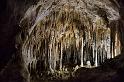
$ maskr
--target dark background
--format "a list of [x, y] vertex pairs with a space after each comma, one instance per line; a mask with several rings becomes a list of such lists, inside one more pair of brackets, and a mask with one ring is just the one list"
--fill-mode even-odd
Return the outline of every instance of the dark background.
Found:
[[21, 18], [23, 17], [24, 13], [30, 5], [32, 5], [36, 4], [38, 0], [0, 0], [0, 72], [3, 67], [4, 69], [4, 67], [7, 63], [12, 57], [12, 55], [14, 55], [16, 50], [15, 47], [15, 37], [16, 35], [19, 31], [18, 27], [20, 26], [18, 25]]

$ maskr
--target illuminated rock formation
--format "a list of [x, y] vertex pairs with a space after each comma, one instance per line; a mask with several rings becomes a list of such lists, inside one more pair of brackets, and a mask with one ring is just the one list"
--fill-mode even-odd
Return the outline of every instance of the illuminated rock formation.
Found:
[[27, 11], [23, 19], [21, 20], [20, 25], [20, 29], [22, 30], [17, 37], [17, 43], [21, 46], [20, 50], [22, 58], [25, 66], [28, 70], [31, 77], [33, 74], [39, 76], [45, 71], [50, 71], [51, 73], [55, 73], [57, 69], [61, 71], [64, 67], [68, 68], [77, 66], [78, 65], [82, 67], [96, 67], [100, 65], [107, 59], [113, 58], [119, 54], [120, 54], [121, 49], [121, 45], [118, 31], [117, 26], [117, 22], [114, 26], [114, 21], [116, 21], [120, 18], [118, 8], [113, 8], [113, 4], [108, 0], [107, 0], [107, 4], [105, 0], [45, 0], [40, 0], [38, 4], [30, 7]]

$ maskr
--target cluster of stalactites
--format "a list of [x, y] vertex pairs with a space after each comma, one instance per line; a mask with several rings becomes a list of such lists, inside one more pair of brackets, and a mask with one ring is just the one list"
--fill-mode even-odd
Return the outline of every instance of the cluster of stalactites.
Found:
[[[88, 65], [89, 67], [93, 66], [97, 66], [104, 62], [107, 58], [112, 58], [121, 52], [118, 49], [120, 48], [120, 44], [118, 38], [118, 34], [116, 31], [115, 38], [115, 43], [113, 44], [112, 38], [111, 40], [112, 35], [111, 30], [107, 25], [105, 21], [101, 17], [97, 16], [95, 21], [91, 22], [92, 20], [85, 13], [82, 17], [80, 13], [75, 10], [72, 9], [71, 11], [67, 8], [69, 7], [63, 7], [65, 8], [59, 11], [52, 11], [50, 15], [47, 16], [41, 21], [37, 24], [31, 33], [26, 39], [22, 47], [22, 55], [25, 62], [30, 71], [33, 70], [41, 71], [42, 70], [49, 70], [53, 72], [54, 71], [58, 69], [62, 70], [61, 69], [69, 64], [81, 65], [81, 67], [86, 66]], [[110, 46], [116, 46], [118, 47], [114, 47], [114, 49]], [[112, 51], [111, 50], [116, 50], [114, 51], [110, 52]], [[114, 54], [113, 56], [113, 52], [115, 52]]]
[[110, 30], [111, 30], [110, 34], [111, 40], [110, 47], [111, 45], [110, 49], [111, 53], [111, 58], [113, 58], [121, 53], [121, 46], [122, 48], [121, 44], [120, 39], [119, 27], [119, 23], [118, 22], [120, 21], [113, 21], [111, 24]]
[[[57, 64], [59, 64], [58, 68], [61, 69], [62, 69], [63, 65], [62, 66], [63, 60], [66, 62], [70, 60], [73, 50], [75, 54], [75, 57], [81, 55], [78, 53], [77, 55], [76, 52], [80, 52], [80, 46], [81, 38], [83, 35], [83, 29], [86, 28], [81, 22], [86, 20], [89, 21], [85, 18], [81, 18], [81, 16], [77, 13], [73, 11], [70, 12], [66, 11], [59, 11], [61, 12], [55, 11], [57, 12], [52, 12], [50, 16], [45, 17], [45, 19], [38, 24], [37, 25], [33, 31], [30, 36], [28, 36], [24, 42], [22, 49], [22, 53], [25, 63], [29, 66], [30, 70], [31, 68], [35, 69], [38, 67], [36, 66], [38, 62], [43, 62], [44, 64], [44, 68], [50, 68], [51, 70], [54, 69], [54, 71], [57, 67]], [[63, 53], [66, 53], [65, 58], [66, 60], [63, 59]], [[80, 57], [77, 57], [79, 58], [76, 60], [77, 62]]]

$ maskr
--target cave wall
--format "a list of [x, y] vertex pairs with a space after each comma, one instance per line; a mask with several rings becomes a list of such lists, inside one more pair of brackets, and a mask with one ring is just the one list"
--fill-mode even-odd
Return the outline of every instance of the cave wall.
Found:
[[1, 53], [0, 58], [0, 70], [4, 68], [8, 62], [12, 57], [13, 54], [14, 56], [16, 51], [15, 44], [15, 37], [20, 30], [19, 27], [19, 23], [21, 19], [24, 15], [25, 12], [28, 8], [30, 6], [37, 3], [37, 1], [35, 0], [36, 1], [30, 0], [26, 1], [26, 0], [1, 0], [0, 3], [0, 12], [1, 10], [0, 15], [0, 55]]

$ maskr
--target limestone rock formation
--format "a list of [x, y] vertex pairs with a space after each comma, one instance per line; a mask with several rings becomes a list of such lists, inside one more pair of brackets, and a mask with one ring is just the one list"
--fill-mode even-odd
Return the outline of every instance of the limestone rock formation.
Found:
[[[0, 76], [8, 74], [7, 72], [12, 69], [17, 69], [10, 72], [13, 78], [8, 78], [12, 81], [16, 79], [14, 74], [18, 74], [18, 78], [20, 77], [21, 82], [28, 82], [51, 81], [69, 81], [73, 82], [77, 81], [86, 82], [105, 82], [103, 81], [109, 82], [113, 81], [117, 82], [120, 81], [121, 75], [122, 74], [119, 70], [123, 71], [123, 56], [119, 56], [124, 52], [124, 37], [123, 30], [124, 32], [123, 26], [124, 28], [123, 21], [122, 6], [115, 0], [40, 0], [35, 4], [35, 0], [31, 0], [34, 4], [26, 6], [23, 8], [26, 8], [25, 12], [20, 11], [20, 13], [25, 15], [19, 20], [17, 30], [18, 28], [20, 32], [16, 33], [16, 42], [15, 46], [16, 50], [16, 54], [13, 58], [7, 65], [0, 73]], [[16, 18], [18, 18], [17, 10], [24, 7], [19, 7], [13, 11]], [[1, 78], [5, 81], [6, 77]], [[119, 79], [117, 81], [114, 79]], [[107, 80], [104, 79], [107, 78]], [[118, 63], [119, 60], [119, 65]]]
[[[82, 67], [86, 67], [90, 65], [93, 67], [96, 67], [100, 65], [106, 60], [114, 57], [120, 54], [121, 50], [121, 44], [119, 36], [118, 28], [118, 23], [117, 23], [120, 18], [118, 7], [114, 7], [114, 5], [108, 0], [107, 1], [103, 0], [104, 1], [98, 0], [50, 0], [44, 1], [46, 0], [40, 0], [37, 4], [30, 7], [26, 12], [24, 16], [20, 22], [20, 27], [21, 31], [17, 37], [17, 41], [20, 46], [20, 55], [21, 55], [26, 67], [31, 75], [36, 74], [40, 77], [43, 72], [45, 71], [49, 71], [54, 74], [56, 70], [62, 70], [64, 66], [65, 67], [67, 68], [71, 67], [71, 68], [76, 66], [77, 65], [81, 66]], [[32, 74], [32, 72], [36, 72], [34, 73]]]

